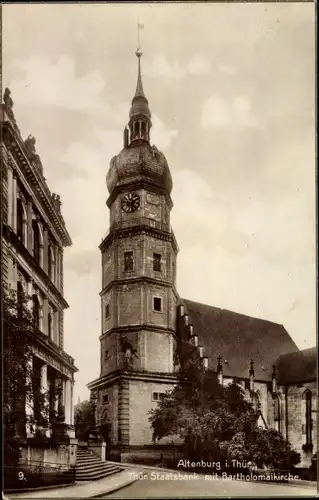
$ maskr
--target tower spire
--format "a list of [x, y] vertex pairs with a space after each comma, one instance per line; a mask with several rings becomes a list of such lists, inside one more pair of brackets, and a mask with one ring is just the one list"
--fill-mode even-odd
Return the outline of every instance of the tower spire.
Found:
[[[141, 58], [143, 53], [140, 47], [140, 29], [144, 28], [143, 24], [138, 23], [138, 46], [135, 53], [138, 60], [138, 70], [136, 90], [133, 98], [129, 116], [130, 116], [129, 124], [128, 124], [130, 132], [130, 142], [131, 144], [141, 140], [149, 142], [150, 138], [151, 118], [151, 113], [149, 107], [148, 101], [144, 93], [141, 71]], [[124, 141], [125, 145], [126, 141]]]
[[141, 58], [143, 54], [143, 53], [140, 47], [138, 47], [135, 53], [138, 59], [138, 73], [136, 90], [134, 98], [138, 97], [142, 97], [146, 99], [143, 88], [141, 72]]

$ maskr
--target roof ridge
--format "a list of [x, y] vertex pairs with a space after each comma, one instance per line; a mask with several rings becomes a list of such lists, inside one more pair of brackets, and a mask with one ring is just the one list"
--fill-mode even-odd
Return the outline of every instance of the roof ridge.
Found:
[[280, 323], [270, 320], [250, 315], [235, 311], [233, 311], [229, 309], [216, 306], [212, 306], [212, 305], [196, 301], [191, 300], [189, 299], [181, 298], [180, 300], [185, 302], [189, 302], [213, 309], [226, 312], [247, 318], [256, 320], [272, 324], [283, 328], [287, 331], [285, 327], [282, 323]]

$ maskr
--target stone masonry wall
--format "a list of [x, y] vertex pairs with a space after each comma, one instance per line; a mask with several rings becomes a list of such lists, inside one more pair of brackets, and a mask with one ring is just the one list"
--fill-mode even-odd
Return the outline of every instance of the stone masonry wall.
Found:
[[[301, 462], [298, 466], [307, 467], [310, 465], [312, 455], [317, 451], [317, 400], [317, 393], [316, 384], [315, 381], [307, 383], [288, 386], [288, 439], [291, 443], [293, 447], [301, 456]], [[306, 453], [302, 450], [302, 446], [306, 443], [305, 424], [306, 424], [305, 413], [305, 403], [303, 396], [306, 389], [309, 389], [312, 393], [312, 436], [313, 450]]]
[[[130, 399], [129, 398], [130, 432], [130, 437], [129, 444], [133, 446], [152, 445], [152, 430], [148, 418], [149, 417], [148, 413], [150, 409], [156, 409], [157, 403], [153, 397], [153, 393], [164, 393], [173, 389], [174, 385], [163, 382], [148, 382], [131, 380], [129, 389]], [[161, 440], [161, 444], [171, 443], [171, 439], [167, 440]]]

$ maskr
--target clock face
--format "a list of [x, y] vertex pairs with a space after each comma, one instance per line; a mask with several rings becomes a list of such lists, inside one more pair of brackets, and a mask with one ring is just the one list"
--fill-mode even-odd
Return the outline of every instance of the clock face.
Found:
[[130, 213], [135, 211], [139, 208], [140, 204], [140, 198], [138, 194], [136, 193], [128, 193], [122, 198], [121, 203], [121, 207], [124, 212]]

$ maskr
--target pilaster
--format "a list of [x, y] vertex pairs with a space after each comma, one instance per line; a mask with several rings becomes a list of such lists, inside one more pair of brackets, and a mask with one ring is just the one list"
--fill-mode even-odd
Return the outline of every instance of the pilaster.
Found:
[[60, 275], [60, 250], [58, 246], [55, 249], [55, 284], [58, 289], [60, 289], [60, 280], [61, 282]]
[[48, 257], [49, 259], [48, 250], [48, 230], [45, 226], [43, 229], [43, 269], [48, 275]]
[[58, 311], [54, 311], [53, 314], [53, 339], [56, 344], [59, 345], [59, 313]]
[[32, 201], [29, 200], [27, 204], [27, 248], [30, 253], [33, 253], [33, 239], [32, 224], [33, 212], [33, 208]]
[[129, 401], [129, 380], [121, 380], [119, 384], [118, 403], [118, 441], [121, 446], [128, 446], [130, 441], [130, 424]]
[[60, 311], [59, 312], [59, 345], [62, 349], [64, 345], [64, 311], [62, 310]]
[[65, 408], [65, 423], [69, 425], [72, 425], [72, 384], [70, 379], [66, 379], [64, 388], [65, 392], [64, 396]]
[[32, 300], [33, 288], [33, 284], [31, 280], [27, 282], [27, 294], [29, 298], [28, 299], [28, 306], [29, 310], [32, 310]]
[[47, 336], [48, 334], [48, 309], [49, 311], [48, 304], [48, 299], [49, 298], [45, 297], [43, 299], [43, 307], [42, 305], [43, 313], [43, 331]]

